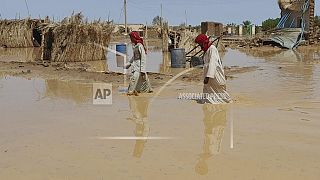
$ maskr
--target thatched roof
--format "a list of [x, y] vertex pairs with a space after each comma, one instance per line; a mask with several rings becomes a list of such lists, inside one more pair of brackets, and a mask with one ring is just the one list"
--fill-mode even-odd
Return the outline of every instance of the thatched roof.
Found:
[[39, 22], [39, 20], [23, 19], [25, 20], [0, 20], [0, 46], [11, 47], [21, 47], [19, 48], [26, 47], [33, 47], [35, 46], [33, 40], [33, 30], [37, 25]]
[[[83, 20], [83, 16], [80, 13], [73, 16], [64, 19], [59, 23], [52, 24], [42, 27], [44, 36], [47, 32], [52, 32], [53, 38], [51, 56], [51, 61], [83, 61], [98, 60], [105, 59], [105, 50], [101, 47], [94, 45], [97, 44], [106, 47], [109, 43], [113, 29], [113, 26], [108, 22], [99, 21], [88, 22]], [[46, 48], [51, 48], [49, 47], [43, 47]]]

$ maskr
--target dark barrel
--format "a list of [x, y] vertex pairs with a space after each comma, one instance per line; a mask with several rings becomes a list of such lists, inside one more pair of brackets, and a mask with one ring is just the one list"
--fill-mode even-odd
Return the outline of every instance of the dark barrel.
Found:
[[175, 49], [171, 49], [171, 67], [174, 68], [185, 68], [186, 66], [186, 56], [185, 49], [181, 48], [177, 48]]
[[203, 67], [204, 63], [203, 59], [200, 57], [195, 56], [191, 58], [191, 67], [196, 67], [200, 68]]
[[116, 51], [121, 53], [126, 54], [127, 52], [127, 48], [126, 44], [117, 44], [116, 47]]

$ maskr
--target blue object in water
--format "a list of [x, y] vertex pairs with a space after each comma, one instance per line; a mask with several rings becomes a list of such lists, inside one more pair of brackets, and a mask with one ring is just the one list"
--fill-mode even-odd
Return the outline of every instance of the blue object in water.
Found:
[[128, 87], [119, 87], [118, 90], [119, 93], [128, 93]]
[[126, 54], [127, 52], [127, 45], [125, 44], [117, 44], [116, 47], [116, 51], [121, 53]]
[[171, 67], [174, 68], [185, 68], [186, 66], [186, 56], [185, 49], [181, 48], [177, 48], [175, 49], [171, 49]]

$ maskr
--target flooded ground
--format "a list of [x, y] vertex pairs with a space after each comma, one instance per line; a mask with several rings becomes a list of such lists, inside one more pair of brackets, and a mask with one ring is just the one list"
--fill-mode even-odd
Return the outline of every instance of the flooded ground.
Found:
[[[81, 62], [68, 62], [67, 65], [71, 67], [80, 67], [78, 66], [85, 67], [88, 71], [95, 72], [114, 72], [123, 73], [124, 71], [123, 64], [124, 66], [124, 58], [120, 57], [115, 54], [116, 48], [116, 44], [110, 44], [106, 52], [106, 60], [97, 61]], [[169, 73], [173, 72], [174, 73], [181, 72], [182, 70], [173, 69], [169, 68], [170, 66], [170, 53], [162, 53], [162, 50], [157, 47], [149, 47], [147, 56], [148, 62], [147, 67], [147, 71], [153, 73]], [[0, 50], [0, 62], [34, 62], [41, 59], [41, 52], [40, 48], [4, 48]], [[127, 45], [127, 63], [132, 56], [132, 46], [129, 42]]]
[[[257, 70], [235, 75], [228, 82], [228, 89], [235, 102], [227, 106], [200, 105], [193, 101], [177, 99], [180, 93], [202, 92], [202, 81], [175, 81], [165, 88], [159, 96], [151, 96], [128, 97], [120, 94], [114, 86], [113, 104], [108, 106], [97, 106], [92, 104], [92, 81], [72, 81], [59, 79], [12, 76], [0, 72], [0, 160], [0, 179], [24, 179], [28, 180], [57, 179], [167, 179], [315, 179], [320, 179], [320, 120], [320, 63], [317, 49], [312, 49], [305, 52], [278, 51], [273, 53], [269, 51], [267, 55], [251, 50], [235, 50], [229, 49], [223, 59], [224, 65], [244, 67], [258, 66]], [[149, 68], [155, 72], [161, 71], [161, 54]], [[163, 84], [154, 86], [156, 94]], [[117, 63], [110, 63], [108, 68], [115, 68]], [[151, 84], [156, 84], [157, 79], [153, 79]], [[166, 66], [167, 72], [172, 70]]]

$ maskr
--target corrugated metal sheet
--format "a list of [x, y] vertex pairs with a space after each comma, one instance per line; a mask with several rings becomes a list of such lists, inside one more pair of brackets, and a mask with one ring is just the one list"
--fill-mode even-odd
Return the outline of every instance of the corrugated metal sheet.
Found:
[[302, 28], [286, 28], [278, 30], [277, 31], [273, 33], [269, 39], [270, 40], [275, 42], [279, 44], [283, 47], [290, 49], [292, 49], [298, 46], [300, 42], [301, 32], [302, 34]]

